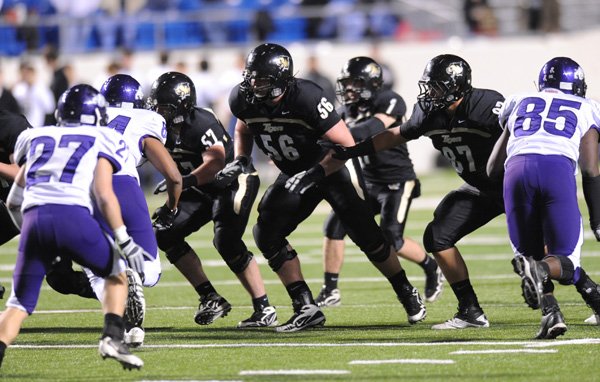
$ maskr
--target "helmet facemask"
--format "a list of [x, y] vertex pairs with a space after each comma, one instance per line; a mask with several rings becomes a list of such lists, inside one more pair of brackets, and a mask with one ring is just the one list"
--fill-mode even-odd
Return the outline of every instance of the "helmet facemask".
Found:
[[274, 99], [282, 95], [285, 91], [289, 82], [282, 79], [277, 80], [272, 76], [258, 76], [256, 72], [250, 72], [249, 70], [245, 70], [243, 74], [243, 81], [240, 87], [240, 89], [245, 96], [247, 102], [254, 104], [262, 103], [263, 102]]

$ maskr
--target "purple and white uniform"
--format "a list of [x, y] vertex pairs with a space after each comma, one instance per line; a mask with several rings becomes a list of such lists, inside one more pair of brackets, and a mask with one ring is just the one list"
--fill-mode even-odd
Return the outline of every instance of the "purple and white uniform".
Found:
[[[129, 155], [126, 165], [113, 175], [113, 189], [120, 203], [123, 220], [127, 228], [128, 235], [148, 253], [152, 256], [152, 260], [145, 260], [143, 285], [149, 287], [157, 283], [161, 274], [161, 267], [156, 238], [154, 233], [146, 200], [139, 183], [137, 168], [146, 161], [142, 149], [144, 139], [150, 137], [158, 140], [164, 145], [166, 138], [166, 124], [163, 117], [153, 111], [141, 109], [108, 107], [107, 112], [109, 119], [108, 127], [118, 133], [129, 149]], [[99, 298], [103, 292], [103, 283], [92, 276], [90, 281]], [[95, 215], [104, 228], [108, 230], [108, 225], [98, 211]], [[86, 271], [90, 277], [90, 271]]]
[[16, 163], [25, 164], [26, 183], [22, 206], [23, 222], [17, 260], [13, 277], [13, 289], [6, 305], [32, 313], [37, 303], [41, 285], [47, 271], [58, 257], [67, 257], [91, 270], [99, 276], [104, 277], [122, 272], [126, 266], [92, 215], [92, 203], [90, 193], [95, 168], [100, 157], [107, 158], [117, 171], [122, 168], [127, 149], [119, 146], [120, 138], [114, 131], [93, 126], [66, 127], [46, 126], [39, 128], [26, 130], [18, 137], [14, 154]]
[[548, 254], [569, 257], [575, 269], [574, 282], [579, 278], [580, 257], [583, 240], [583, 230], [582, 219], [577, 200], [576, 178], [580, 141], [588, 130], [600, 126], [597, 106], [590, 100], [551, 89], [546, 89], [538, 93], [512, 96], [507, 98], [499, 114], [500, 123], [511, 132], [507, 147], [507, 159], [505, 163], [504, 190], [505, 208], [510, 239], [516, 255], [532, 256], [539, 261], [544, 255], [544, 245], [548, 245]]

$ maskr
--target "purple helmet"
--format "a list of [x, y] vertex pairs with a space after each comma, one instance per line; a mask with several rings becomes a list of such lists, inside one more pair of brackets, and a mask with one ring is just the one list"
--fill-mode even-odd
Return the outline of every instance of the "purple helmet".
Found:
[[107, 79], [101, 87], [100, 92], [103, 94], [110, 106], [115, 107], [125, 107], [142, 108], [144, 107], [143, 94], [140, 83], [131, 76], [124, 74], [116, 74]]
[[59, 126], [76, 126], [83, 125], [106, 126], [108, 121], [106, 110], [107, 104], [105, 98], [96, 89], [89, 85], [81, 84], [72, 87], [63, 93], [59, 98], [55, 115]]
[[558, 89], [564, 93], [571, 94], [582, 97], [585, 97], [587, 86], [583, 69], [573, 60], [567, 57], [555, 57], [546, 63], [541, 69], [538, 82], [539, 90], [550, 88]]

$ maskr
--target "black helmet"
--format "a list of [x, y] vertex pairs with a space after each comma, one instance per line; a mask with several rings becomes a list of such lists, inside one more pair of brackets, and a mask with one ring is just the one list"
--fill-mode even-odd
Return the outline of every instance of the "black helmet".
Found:
[[429, 61], [419, 82], [420, 92], [418, 96], [418, 103], [422, 110], [427, 113], [432, 111], [445, 109], [472, 90], [471, 81], [471, 69], [468, 63], [463, 59], [457, 56], [448, 54], [444, 54], [435, 57]]
[[265, 43], [258, 46], [251, 51], [247, 57], [241, 85], [240, 89], [249, 103], [258, 103], [273, 99], [283, 94], [287, 88], [294, 80], [293, 73], [293, 62], [290, 53], [283, 47], [279, 45], [270, 43]]
[[167, 124], [183, 122], [183, 116], [191, 111], [196, 104], [196, 92], [195, 87], [191, 79], [184, 74], [177, 72], [167, 72], [158, 77], [152, 85], [148, 99], [146, 108], [155, 111], [163, 116]]
[[383, 82], [381, 66], [375, 61], [368, 57], [355, 57], [346, 62], [337, 81], [337, 94], [340, 98], [342, 104], [347, 105], [357, 103], [363, 101], [367, 102], [381, 89]]

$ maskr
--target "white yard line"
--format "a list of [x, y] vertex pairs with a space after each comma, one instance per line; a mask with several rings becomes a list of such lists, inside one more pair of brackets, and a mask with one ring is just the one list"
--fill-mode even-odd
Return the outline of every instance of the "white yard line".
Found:
[[317, 369], [313, 370], [289, 369], [291, 370], [243, 370], [239, 372], [239, 375], [245, 376], [258, 375], [341, 375], [350, 374], [350, 371], [346, 370], [321, 370]]
[[[373, 347], [421, 347], [454, 346], [462, 347], [471, 346], [515, 346], [532, 347], [549, 346], [572, 345], [570, 346], [581, 345], [600, 344], [600, 338], [587, 338], [589, 339], [567, 340], [556, 340], [545, 342], [523, 341], [473, 341], [466, 343], [463, 340], [439, 342], [366, 342], [322, 343], [242, 343], [198, 344], [144, 344], [143, 348], [156, 349], [191, 349], [214, 348], [266, 348], [270, 347], [291, 348], [312, 348]], [[11, 346], [11, 349], [61, 349], [84, 348], [97, 348], [97, 344], [83, 345], [38, 345], [16, 344]]]
[[389, 359], [385, 360], [354, 360], [349, 362], [350, 365], [368, 365], [391, 364], [454, 364], [456, 361], [452, 360], [428, 359]]
[[480, 354], [488, 354], [511, 353], [556, 353], [559, 351], [556, 349], [487, 349], [483, 350], [460, 350], [451, 352], [448, 354], [455, 355], [459, 355]]

